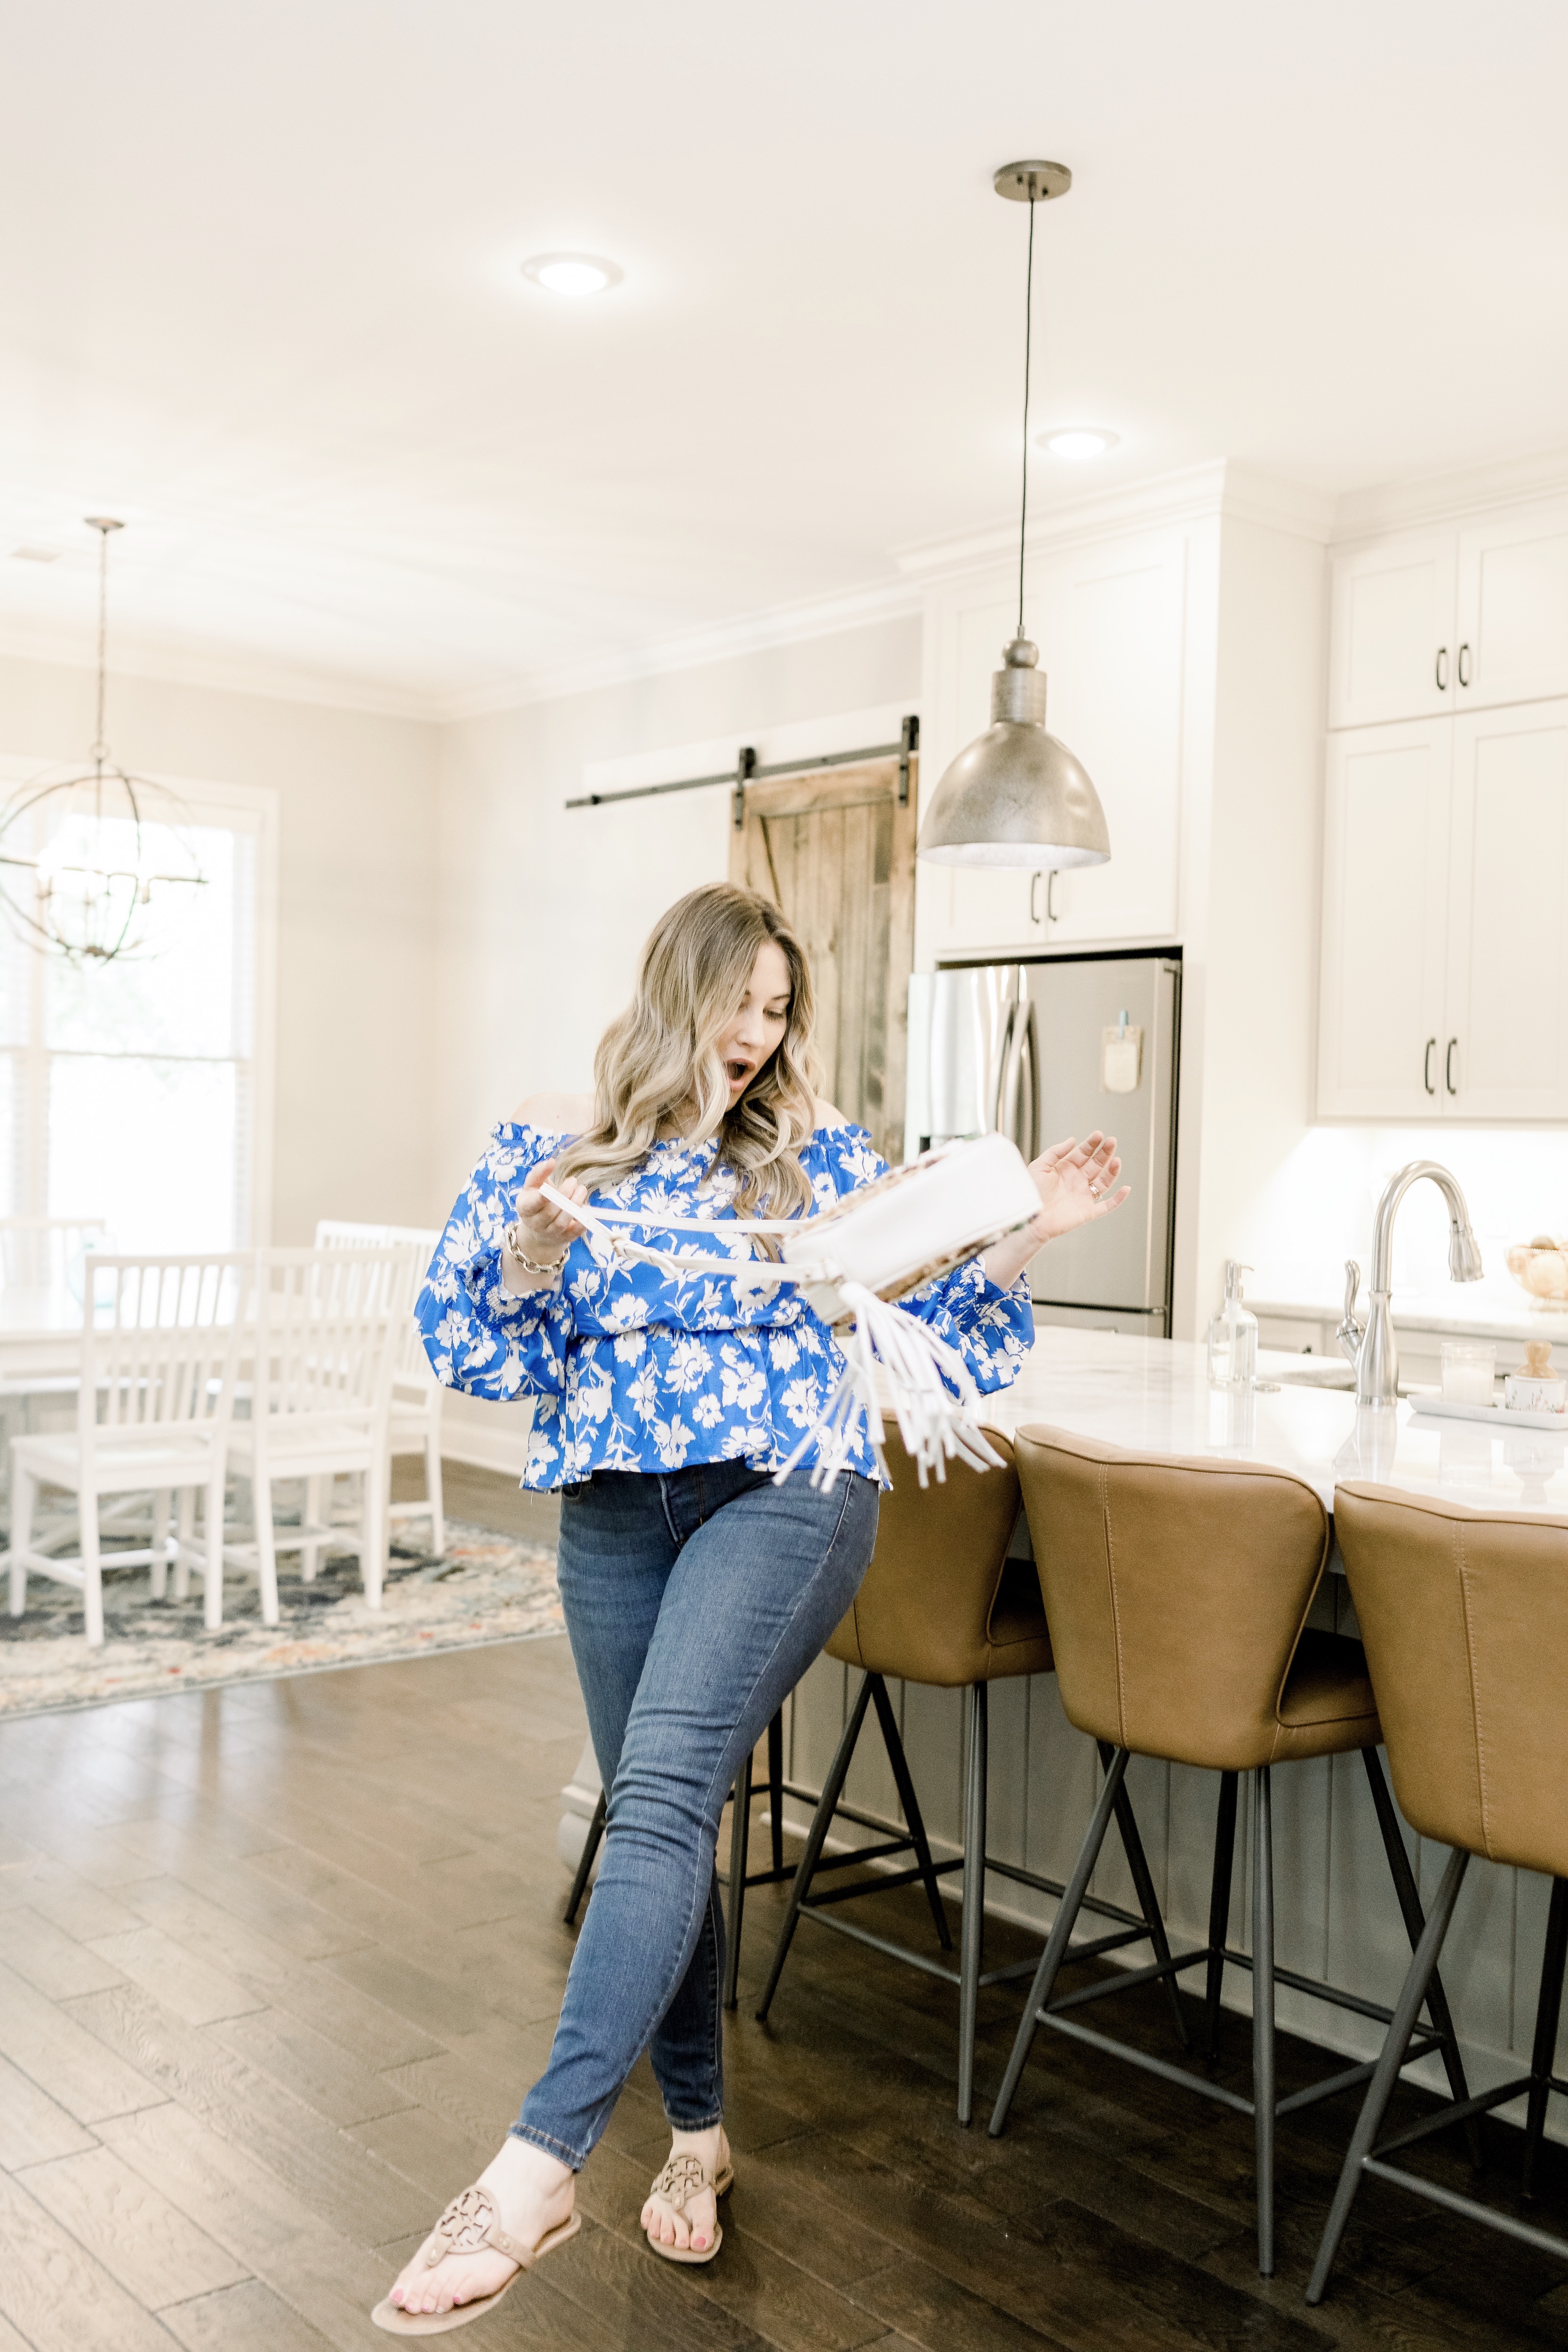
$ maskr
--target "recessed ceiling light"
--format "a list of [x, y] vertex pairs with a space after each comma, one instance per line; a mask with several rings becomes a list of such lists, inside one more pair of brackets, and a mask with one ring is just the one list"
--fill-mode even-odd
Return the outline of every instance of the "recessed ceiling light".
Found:
[[1117, 444], [1119, 436], [1106, 428], [1080, 426], [1055, 430], [1040, 437], [1051, 454], [1069, 461], [1083, 462], [1103, 455]]
[[624, 273], [615, 263], [598, 257], [576, 253], [552, 253], [535, 257], [522, 265], [523, 274], [549, 291], [578, 299], [598, 293], [620, 282]]
[[50, 564], [58, 559], [59, 551], [30, 544], [16, 547], [11, 551], [12, 559], [40, 564]]

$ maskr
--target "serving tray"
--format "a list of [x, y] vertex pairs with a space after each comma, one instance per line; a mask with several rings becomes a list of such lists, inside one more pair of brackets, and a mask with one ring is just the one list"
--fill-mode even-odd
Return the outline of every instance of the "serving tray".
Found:
[[1487, 1405], [1443, 1399], [1440, 1395], [1431, 1394], [1410, 1399], [1415, 1414], [1469, 1421], [1495, 1427], [1549, 1431], [1568, 1436], [1568, 1414], [1530, 1412], [1508, 1408], [1500, 1403]]

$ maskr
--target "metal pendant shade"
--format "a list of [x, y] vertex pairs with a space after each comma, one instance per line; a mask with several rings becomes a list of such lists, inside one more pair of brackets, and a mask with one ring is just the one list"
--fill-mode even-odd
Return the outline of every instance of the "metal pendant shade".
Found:
[[935, 863], [1046, 870], [1105, 863], [1110, 856], [1110, 833], [1095, 786], [1074, 753], [1046, 729], [1047, 680], [1024, 628], [1024, 559], [1027, 491], [1030, 320], [1034, 205], [1066, 193], [1072, 180], [1066, 167], [1041, 162], [1005, 165], [994, 181], [1000, 195], [1030, 204], [1024, 406], [1024, 467], [1019, 551], [1019, 617], [1016, 636], [1003, 651], [1003, 667], [992, 677], [991, 723], [945, 770], [921, 826], [919, 856]]

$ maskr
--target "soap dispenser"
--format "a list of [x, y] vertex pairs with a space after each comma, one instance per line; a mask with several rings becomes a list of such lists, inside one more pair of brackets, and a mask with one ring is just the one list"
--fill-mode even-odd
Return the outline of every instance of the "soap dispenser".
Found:
[[1258, 1320], [1242, 1302], [1240, 1276], [1252, 1268], [1232, 1260], [1226, 1261], [1224, 1300], [1220, 1312], [1211, 1318], [1208, 1328], [1208, 1381], [1215, 1387], [1248, 1389], [1255, 1384], [1258, 1344]]

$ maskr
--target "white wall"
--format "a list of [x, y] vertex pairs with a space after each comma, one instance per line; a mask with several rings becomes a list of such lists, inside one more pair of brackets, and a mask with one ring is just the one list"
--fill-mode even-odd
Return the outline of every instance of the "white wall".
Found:
[[[280, 1243], [310, 1240], [318, 1215], [348, 1215], [405, 1223], [428, 1218], [434, 1195], [430, 1105], [436, 1045], [434, 977], [438, 730], [426, 722], [118, 675], [110, 679], [108, 730], [116, 753], [128, 766], [164, 777], [274, 787], [280, 797], [279, 985], [272, 1237]], [[48, 761], [79, 757], [92, 737], [92, 673], [61, 664], [0, 658], [0, 749]]]

